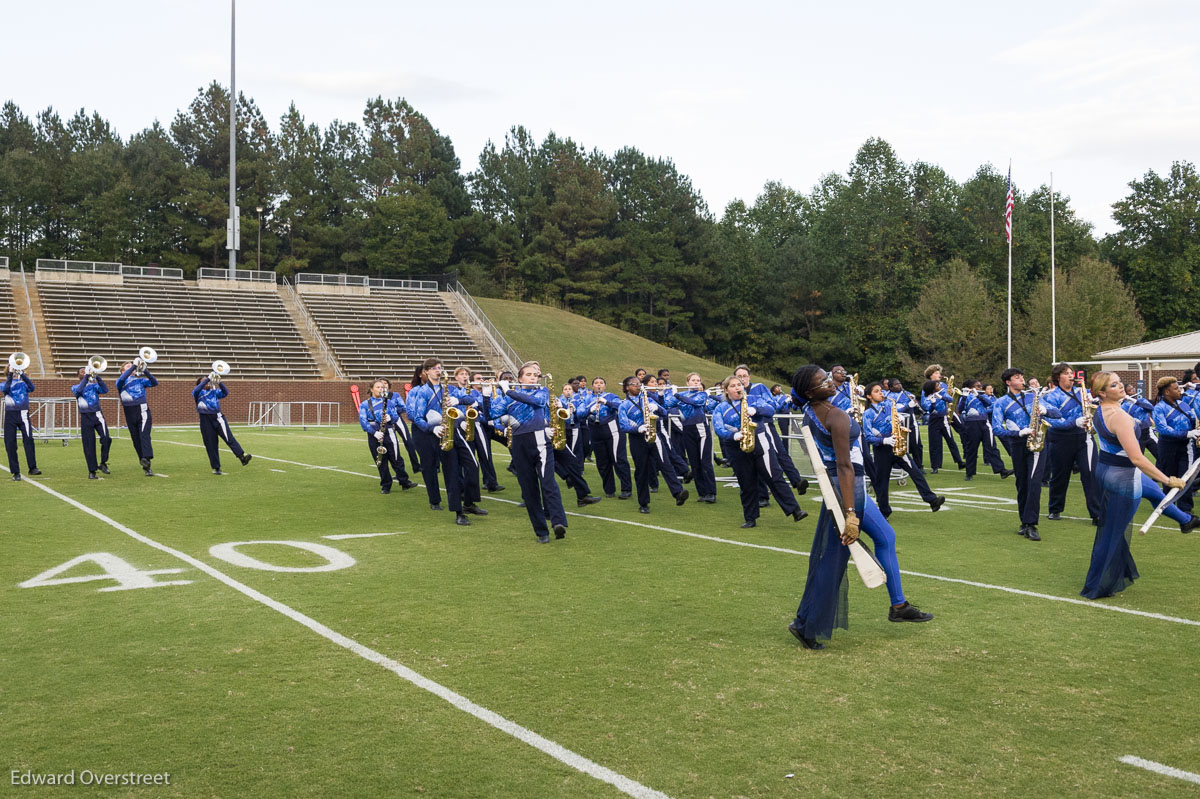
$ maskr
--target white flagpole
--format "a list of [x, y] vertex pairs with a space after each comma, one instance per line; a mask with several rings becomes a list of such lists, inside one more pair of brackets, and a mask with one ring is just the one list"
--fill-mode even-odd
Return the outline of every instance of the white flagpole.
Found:
[[1057, 363], [1056, 344], [1056, 310], [1055, 287], [1055, 241], [1054, 208], [1053, 173], [1050, 173], [1050, 200], [1051, 206], [1050, 210], [1051, 236], [1051, 290], [1052, 312], [1052, 363]]
[[[1007, 317], [1007, 367], [1012, 368], [1012, 250], [1011, 233], [1008, 238], [1008, 294]], [[1011, 158], [1010, 160], [1009, 175], [1011, 181]]]

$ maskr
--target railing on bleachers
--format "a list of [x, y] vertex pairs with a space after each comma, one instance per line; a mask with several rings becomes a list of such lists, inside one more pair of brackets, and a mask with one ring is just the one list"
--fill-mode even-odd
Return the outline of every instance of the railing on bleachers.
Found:
[[60, 272], [65, 273], [76, 273], [113, 275], [120, 276], [122, 272], [122, 264], [111, 262], [77, 261], [71, 260], [43, 259], [37, 259], [35, 265], [35, 273], [45, 272], [52, 273]]
[[437, 281], [377, 278], [360, 275], [309, 273], [299, 273], [295, 275], [297, 285], [349, 286], [371, 288], [434, 291], [439, 290]]
[[142, 266], [122, 265], [121, 270], [122, 277], [179, 280], [183, 280], [183, 270], [178, 268], [151, 266]]
[[455, 281], [453, 285], [449, 286], [450, 291], [457, 296], [468, 313], [488, 337], [496, 350], [504, 359], [508, 361], [507, 366], [515, 372], [517, 368], [523, 362], [515, 351], [459, 281]]

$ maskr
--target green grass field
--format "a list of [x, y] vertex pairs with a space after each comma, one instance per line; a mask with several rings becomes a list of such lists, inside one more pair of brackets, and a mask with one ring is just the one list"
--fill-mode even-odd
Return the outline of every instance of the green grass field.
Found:
[[[1017, 537], [1013, 481], [943, 472], [931, 482], [952, 497], [941, 513], [895, 499], [894, 525], [903, 569], [906, 594], [937, 618], [924, 625], [889, 624], [885, 589], [867, 591], [852, 575], [850, 623], [823, 652], [803, 651], [785, 630], [802, 592], [816, 513], [799, 525], [769, 507], [755, 529], [741, 531], [736, 489], [720, 488], [718, 504], [675, 507], [663, 490], [643, 517], [634, 503], [608, 500], [571, 516], [568, 537], [545, 547], [535, 544], [513, 477], [501, 471], [507, 490], [483, 500], [491, 515], [460, 529], [449, 512], [431, 513], [423, 489], [383, 496], [358, 429], [234, 431], [255, 459], [244, 469], [224, 450], [225, 477], [211, 475], [195, 428], [156, 430], [157, 478], [142, 477], [127, 438], [114, 441], [111, 477], [88, 482], [79, 444], [39, 446], [40, 484], [0, 482], [5, 519], [0, 567], [0, 750], [9, 773], [171, 773], [169, 787], [24, 787], [4, 775], [5, 795], [203, 797], [616, 797], [619, 789], [517, 738], [529, 730], [645, 789], [676, 797], [856, 796], [1195, 796], [1196, 785], [1120, 763], [1129, 754], [1192, 772], [1200, 771], [1197, 556], [1200, 539], [1163, 527], [1133, 541], [1142, 579], [1116, 598], [1074, 604], [1085, 574], [1093, 534], [1075, 484], [1066, 513], [1083, 520], [1042, 523], [1043, 543]], [[355, 562], [337, 570], [284, 572], [231, 563], [211, 553], [216, 544], [282, 540], [332, 547]], [[140, 578], [188, 583], [125, 590], [113, 579], [18, 587], [74, 558], [103, 552], [138, 570], [180, 570]], [[399, 675], [399, 664], [522, 728], [510, 735]], [[287, 543], [243, 545], [239, 552], [278, 567], [322, 567], [327, 559]], [[93, 559], [41, 581], [101, 575]]]

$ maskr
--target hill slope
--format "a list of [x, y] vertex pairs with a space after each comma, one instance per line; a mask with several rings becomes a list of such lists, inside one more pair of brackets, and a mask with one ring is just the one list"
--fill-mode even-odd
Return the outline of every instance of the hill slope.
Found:
[[553, 373], [557, 387], [568, 377], [583, 374], [590, 378], [599, 375], [608, 381], [610, 390], [619, 393], [619, 382], [640, 367], [656, 373], [659, 368], [670, 368], [674, 383], [682, 384], [690, 371], [699, 372], [706, 385], [712, 385], [731, 373], [731, 369], [720, 364], [681, 352], [618, 329], [569, 312], [534, 304], [487, 298], [476, 298], [480, 306], [522, 358], [538, 360], [544, 372]]

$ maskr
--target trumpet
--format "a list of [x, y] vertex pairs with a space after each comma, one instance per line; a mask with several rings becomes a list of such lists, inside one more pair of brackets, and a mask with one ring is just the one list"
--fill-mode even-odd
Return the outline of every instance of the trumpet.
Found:
[[229, 364], [222, 360], [215, 360], [212, 364], [212, 370], [208, 376], [211, 383], [215, 385], [220, 385], [222, 377], [226, 376], [231, 373], [231, 368]]
[[95, 382], [95, 375], [105, 372], [107, 368], [107, 361], [103, 356], [95, 355], [90, 358], [84, 368], [90, 382]]
[[14, 376], [19, 376], [29, 369], [31, 363], [31, 359], [29, 355], [23, 352], [15, 352], [10, 355], [8, 361], [8, 367]]
[[142, 375], [148, 365], [152, 364], [157, 361], [158, 357], [156, 351], [152, 348], [148, 346], [144, 346], [138, 349], [138, 354], [133, 360], [134, 367], [137, 375]]

